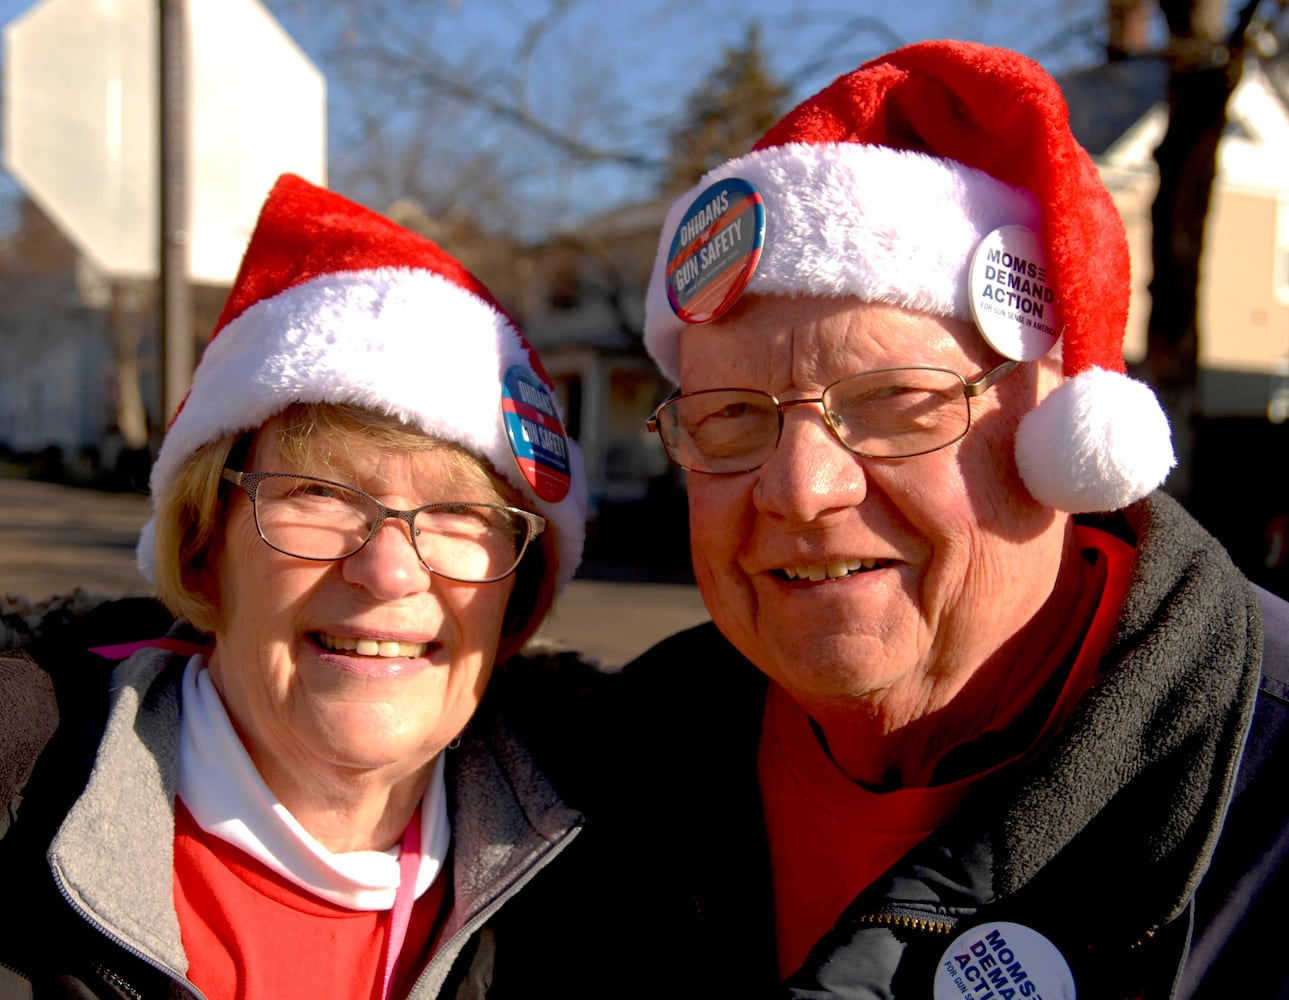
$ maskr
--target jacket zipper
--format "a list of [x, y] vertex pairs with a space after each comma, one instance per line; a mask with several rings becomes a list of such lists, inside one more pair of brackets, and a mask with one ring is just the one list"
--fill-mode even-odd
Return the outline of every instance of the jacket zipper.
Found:
[[459, 945], [464, 942], [485, 924], [487, 920], [512, 898], [534, 877], [567, 847], [568, 843], [577, 836], [585, 822], [584, 817], [580, 817], [575, 824], [563, 832], [559, 838], [551, 843], [546, 851], [525, 868], [507, 888], [466, 922], [455, 935], [441, 944], [409, 992], [409, 996], [416, 996], [422, 980], [443, 954], [459, 954]]
[[[55, 884], [67, 904], [77, 915], [111, 942], [130, 955], [157, 970], [185, 989], [197, 1000], [206, 1000], [205, 996], [183, 975], [150, 956], [117, 934], [90, 914], [75, 900], [67, 889], [60, 873], [50, 864]], [[134, 997], [142, 999], [144, 995], [115, 972], [97, 963], [94, 968], [102, 976]]]
[[862, 915], [854, 919], [860, 924], [874, 926], [884, 926], [930, 933], [940, 935], [950, 935], [956, 928], [956, 923], [937, 920], [931, 918], [891, 912], [879, 912]]
[[118, 973], [100, 964], [96, 964], [95, 969], [102, 978], [117, 989], [126, 993], [135, 1000], [144, 1000], [143, 994], [135, 988]]

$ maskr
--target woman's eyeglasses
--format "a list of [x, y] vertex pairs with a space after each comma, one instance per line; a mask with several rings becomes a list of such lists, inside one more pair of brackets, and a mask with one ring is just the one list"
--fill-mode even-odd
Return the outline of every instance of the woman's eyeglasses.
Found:
[[327, 561], [345, 559], [362, 549], [390, 517], [406, 523], [415, 550], [422, 563], [435, 575], [462, 582], [483, 583], [501, 580], [516, 570], [529, 544], [545, 530], [546, 520], [537, 514], [501, 504], [474, 502], [439, 502], [408, 510], [391, 509], [361, 490], [337, 482], [308, 476], [273, 472], [245, 472], [224, 468], [222, 478], [242, 488], [250, 498], [259, 535], [273, 549], [301, 559]]

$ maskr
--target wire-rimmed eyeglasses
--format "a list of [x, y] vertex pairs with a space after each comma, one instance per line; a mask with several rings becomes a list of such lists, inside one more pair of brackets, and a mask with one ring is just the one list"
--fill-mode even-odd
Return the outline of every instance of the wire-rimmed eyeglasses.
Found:
[[405, 522], [418, 558], [435, 575], [466, 583], [487, 583], [505, 578], [516, 570], [529, 544], [544, 531], [547, 522], [542, 516], [517, 508], [495, 503], [450, 501], [428, 504], [408, 511], [391, 508], [355, 487], [317, 477], [275, 472], [244, 472], [225, 467], [222, 478], [242, 488], [251, 499], [256, 527], [262, 540], [277, 551], [298, 558], [316, 561], [337, 561], [356, 554], [374, 537], [388, 518]]
[[659, 434], [670, 460], [688, 471], [717, 475], [744, 473], [761, 467], [777, 449], [783, 425], [783, 411], [790, 406], [821, 405], [823, 420], [837, 441], [850, 451], [864, 457], [887, 459], [912, 457], [944, 448], [964, 438], [971, 424], [970, 399], [988, 390], [1020, 364], [1009, 359], [970, 381], [952, 370], [929, 366], [890, 367], [853, 374], [828, 385], [818, 397], [781, 401], [769, 393], [754, 389], [720, 388], [679, 394], [663, 402], [647, 423], [648, 430]]

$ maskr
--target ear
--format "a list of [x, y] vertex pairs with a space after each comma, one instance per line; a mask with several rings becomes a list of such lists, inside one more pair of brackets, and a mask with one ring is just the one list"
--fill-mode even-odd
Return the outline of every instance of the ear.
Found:
[[218, 568], [222, 561], [224, 546], [224, 519], [220, 525], [213, 530], [209, 545], [190, 559], [181, 570], [181, 579], [187, 594], [191, 595], [187, 608], [189, 624], [203, 634], [213, 635], [219, 630], [222, 605]]

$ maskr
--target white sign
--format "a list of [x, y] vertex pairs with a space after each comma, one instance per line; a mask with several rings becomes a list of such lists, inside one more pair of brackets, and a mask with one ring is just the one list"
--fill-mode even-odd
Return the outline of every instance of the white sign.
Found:
[[[159, 266], [159, 75], [158, 6], [154, 0], [43, 0], [5, 27], [5, 165], [32, 198], [103, 272], [114, 277], [155, 277]], [[280, 172], [294, 172], [318, 184], [326, 183], [325, 79], [258, 0], [187, 0], [189, 129], [190, 277], [197, 282], [231, 284], [263, 198]]]

